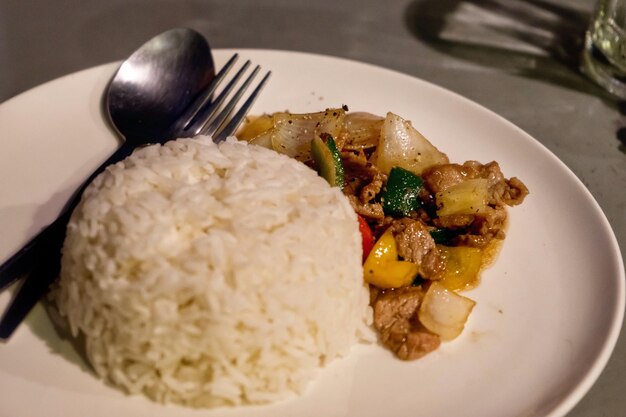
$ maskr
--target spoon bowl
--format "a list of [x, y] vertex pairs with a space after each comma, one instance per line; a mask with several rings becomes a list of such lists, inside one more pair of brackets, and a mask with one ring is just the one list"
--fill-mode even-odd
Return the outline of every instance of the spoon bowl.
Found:
[[209, 84], [215, 76], [215, 68], [209, 44], [203, 36], [190, 29], [178, 28], [164, 32], [145, 43], [121, 65], [111, 81], [105, 99], [105, 106], [111, 122], [120, 135], [128, 141], [141, 144], [172, 139], [171, 127]]

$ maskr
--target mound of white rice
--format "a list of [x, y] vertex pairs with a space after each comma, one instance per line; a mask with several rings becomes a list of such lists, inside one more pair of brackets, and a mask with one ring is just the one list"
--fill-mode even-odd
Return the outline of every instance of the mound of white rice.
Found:
[[368, 295], [362, 280], [360, 235], [354, 211], [338, 189], [332, 188], [312, 170], [293, 159], [231, 139], [217, 146], [207, 137], [184, 139], [142, 148], [122, 162], [110, 167], [89, 186], [71, 219], [63, 251], [61, 277], [53, 295], [60, 314], [66, 317], [74, 335], [84, 334], [87, 356], [98, 374], [131, 393], [143, 393], [160, 402], [172, 402], [201, 407], [271, 402], [300, 392], [326, 362], [346, 354], [355, 342], [370, 337]]

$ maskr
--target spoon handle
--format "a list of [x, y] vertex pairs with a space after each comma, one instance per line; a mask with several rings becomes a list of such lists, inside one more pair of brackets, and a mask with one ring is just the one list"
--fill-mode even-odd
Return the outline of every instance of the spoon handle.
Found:
[[131, 144], [136, 142], [126, 140], [107, 160], [98, 167], [73, 195], [65, 206], [56, 220], [47, 226], [35, 236], [20, 250], [0, 266], [0, 288], [4, 288], [25, 274], [25, 280], [14, 296], [0, 323], [0, 338], [5, 339], [9, 337], [40, 298], [46, 293], [49, 286], [58, 276], [60, 269], [61, 250], [65, 238], [67, 224], [85, 189], [108, 165], [118, 162], [130, 155], [135, 147]]

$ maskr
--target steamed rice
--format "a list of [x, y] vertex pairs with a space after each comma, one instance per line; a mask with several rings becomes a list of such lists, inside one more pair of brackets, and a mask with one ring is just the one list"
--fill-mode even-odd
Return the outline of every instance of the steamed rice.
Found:
[[347, 353], [355, 342], [371, 337], [369, 295], [362, 281], [361, 244], [355, 213], [339, 190], [331, 187], [311, 169], [293, 159], [231, 139], [217, 146], [209, 138], [200, 137], [144, 147], [122, 162], [110, 167], [89, 186], [71, 219], [63, 251], [61, 277], [53, 295], [60, 314], [66, 317], [73, 335], [84, 335], [86, 353], [97, 374], [131, 393], [143, 393], [160, 402], [172, 402], [201, 407], [271, 402], [301, 392], [322, 365]]

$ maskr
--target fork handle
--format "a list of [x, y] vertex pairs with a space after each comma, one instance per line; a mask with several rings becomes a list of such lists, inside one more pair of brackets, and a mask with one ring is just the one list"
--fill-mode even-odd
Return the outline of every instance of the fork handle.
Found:
[[30, 239], [28, 243], [3, 263], [0, 267], [0, 290], [3, 290], [23, 275], [27, 273], [32, 269], [32, 265], [37, 249], [38, 245], [37, 243], [43, 233], [43, 229], [39, 234]]
[[72, 212], [80, 200], [81, 197], [88, 184], [108, 166], [123, 159], [131, 153], [134, 147], [126, 145], [129, 141], [125, 141], [106, 161], [99, 166], [72, 196], [68, 201], [55, 221], [44, 228], [37, 234], [30, 239], [27, 244], [6, 260], [0, 267], [0, 290], [2, 290], [32, 269], [35, 256], [42, 239], [47, 236], [46, 230], [63, 217], [65, 213]]
[[60, 270], [60, 253], [66, 233], [66, 226], [72, 211], [66, 210], [57, 220], [47, 227], [37, 236], [37, 240], [31, 247], [28, 258], [34, 260], [26, 278], [14, 296], [9, 306], [5, 312], [0, 323], [0, 339], [8, 339], [14, 331], [38, 301], [47, 291], [58, 275]]
[[98, 167], [73, 195], [65, 206], [58, 218], [35, 236], [19, 251], [0, 266], [0, 288], [4, 288], [26, 273], [25, 281], [14, 296], [0, 323], [0, 338], [7, 339], [41, 297], [46, 293], [49, 286], [59, 276], [61, 251], [66, 234], [66, 230], [71, 214], [78, 203], [83, 192], [96, 176], [100, 174], [108, 165], [118, 162], [131, 154], [135, 146], [129, 144], [134, 142], [127, 140], [102, 164]]

